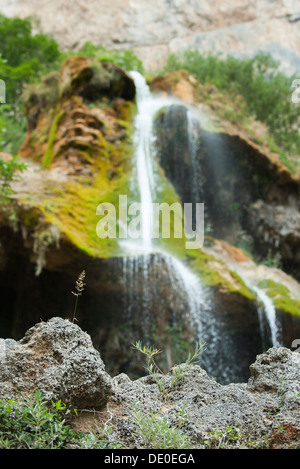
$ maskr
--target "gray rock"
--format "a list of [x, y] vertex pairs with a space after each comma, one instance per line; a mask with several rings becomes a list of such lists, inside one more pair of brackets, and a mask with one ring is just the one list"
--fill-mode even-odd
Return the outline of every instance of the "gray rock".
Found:
[[248, 387], [251, 391], [268, 392], [275, 392], [279, 394], [285, 394], [289, 392], [298, 393], [300, 392], [300, 357], [299, 353], [292, 353], [289, 349], [282, 347], [278, 348], [272, 348], [257, 357], [255, 363], [250, 366], [251, 376], [248, 383]]
[[54, 0], [50, 2], [40, 2], [29, 0], [7, 0], [0, 5], [0, 12], [8, 16], [26, 17], [34, 15], [40, 22], [42, 30], [52, 34], [64, 50], [72, 48], [78, 50], [87, 40], [116, 50], [133, 48], [144, 63], [146, 68], [154, 70], [163, 66], [169, 53], [177, 52], [188, 46], [199, 47], [202, 52], [241, 54], [251, 54], [258, 49], [269, 50], [275, 42], [280, 44], [281, 49], [286, 51], [286, 55], [275, 53], [275, 57], [280, 59], [282, 65], [293, 72], [299, 65], [297, 61], [299, 38], [299, 3], [295, 0], [263, 0], [259, 2], [251, 2], [244, 0], [227, 0], [227, 2], [217, 2], [190, 0], [158, 0], [133, 2], [129, 0], [92, 0], [88, 2], [81, 0], [71, 3], [66, 0]]
[[88, 406], [99, 407], [106, 403], [110, 390], [110, 378], [106, 371], [99, 354], [94, 348], [90, 336], [84, 332], [76, 325], [67, 320], [57, 317], [45, 322], [39, 323], [27, 331], [23, 339], [18, 342], [2, 341], [2, 348], [0, 342], [0, 352], [2, 349], [2, 365], [0, 369], [1, 398], [10, 398], [18, 396], [21, 392], [28, 394], [38, 389], [42, 392], [46, 399], [53, 400], [62, 399], [79, 408]]
[[[215, 381], [202, 369], [196, 365], [190, 367], [184, 375], [182, 381], [173, 388], [166, 399], [162, 399], [157, 388], [149, 378], [132, 381], [124, 374], [113, 378], [114, 390], [112, 397], [113, 402], [118, 401], [122, 409], [122, 415], [117, 415], [115, 420], [117, 432], [128, 442], [133, 438], [134, 430], [130, 411], [136, 406], [148, 414], [152, 411], [157, 412], [160, 417], [168, 420], [171, 426], [178, 426], [178, 416], [184, 408], [184, 423], [181, 429], [189, 437], [192, 448], [297, 448], [300, 444], [300, 424], [299, 413], [300, 395], [299, 391], [300, 355], [285, 348], [273, 348], [258, 356], [251, 368], [251, 377], [248, 383], [222, 385]], [[170, 381], [174, 370], [170, 370], [165, 379]]]
[[42, 322], [31, 328], [19, 342], [0, 339], [0, 381], [1, 399], [17, 397], [20, 392], [30, 394], [38, 388], [48, 400], [62, 399], [82, 410], [80, 420], [85, 429], [91, 426], [90, 413], [93, 409], [108, 412], [107, 420], [112, 428], [114, 440], [122, 443], [125, 448], [146, 447], [138, 430], [134, 409], [138, 409], [145, 415], [155, 414], [154, 419], [164, 419], [170, 428], [179, 428], [187, 437], [191, 448], [300, 448], [300, 354], [284, 348], [271, 348], [267, 352], [257, 356], [256, 360], [250, 367], [251, 376], [248, 383], [234, 383], [223, 385], [214, 380], [198, 364], [186, 368], [180, 381], [171, 386], [177, 367], [171, 369], [163, 378], [169, 392], [162, 394], [151, 375], [133, 380], [123, 373], [112, 378], [107, 374], [99, 353], [94, 348], [90, 337], [75, 324], [60, 318], [54, 318], [46, 322]]

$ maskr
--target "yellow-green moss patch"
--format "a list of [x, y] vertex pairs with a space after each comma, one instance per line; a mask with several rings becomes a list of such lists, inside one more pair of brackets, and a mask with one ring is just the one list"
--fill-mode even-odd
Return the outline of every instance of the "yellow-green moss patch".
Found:
[[201, 249], [195, 250], [186, 250], [186, 256], [190, 266], [199, 277], [205, 286], [216, 287], [220, 290], [225, 290], [225, 291], [238, 293], [243, 296], [251, 300], [255, 299], [254, 295], [248, 288], [238, 274], [230, 270], [224, 262], [206, 253]]
[[265, 290], [268, 295], [272, 300], [276, 309], [289, 313], [296, 316], [300, 316], [300, 301], [292, 298], [289, 289], [285, 286], [274, 281], [270, 279], [262, 280], [258, 285], [261, 289]]
[[53, 152], [53, 148], [56, 137], [56, 132], [60, 121], [64, 115], [64, 112], [62, 112], [58, 111], [53, 120], [51, 128], [49, 133], [48, 142], [45, 154], [44, 155], [42, 163], [45, 168], [49, 168], [52, 162], [54, 157]]

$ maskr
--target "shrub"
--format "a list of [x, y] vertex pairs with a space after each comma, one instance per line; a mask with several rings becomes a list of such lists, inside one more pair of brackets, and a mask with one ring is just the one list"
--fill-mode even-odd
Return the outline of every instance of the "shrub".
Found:
[[166, 417], [160, 416], [155, 411], [148, 414], [136, 406], [130, 412], [133, 419], [136, 434], [140, 441], [143, 448], [149, 449], [188, 449], [190, 444], [188, 438], [179, 427], [179, 421], [178, 426], [171, 426], [170, 423]]
[[11, 153], [16, 154], [26, 134], [26, 121], [23, 110], [22, 100], [21, 96], [25, 84], [36, 82], [40, 82], [42, 74], [57, 66], [60, 56], [58, 45], [55, 40], [44, 34], [33, 34], [32, 29], [31, 19], [10, 18], [0, 15], [0, 78], [5, 81], [6, 95], [6, 104], [2, 104], [0, 108], [0, 125], [2, 133], [2, 147]]
[[[0, 449], [104, 449], [113, 448], [118, 449], [122, 448], [122, 444], [113, 440], [113, 431], [109, 424], [110, 419], [104, 423], [103, 428], [97, 426], [86, 434], [74, 431], [68, 419], [72, 416], [73, 412], [60, 400], [53, 402], [49, 405], [47, 401], [43, 398], [40, 391], [37, 389], [34, 395], [24, 397], [18, 401], [11, 399], [0, 401]], [[74, 409], [75, 418], [78, 410]]]
[[0, 449], [58, 449], [64, 447], [66, 443], [76, 436], [75, 432], [66, 423], [65, 417], [69, 412], [64, 404], [60, 402], [52, 403], [53, 409], [49, 409], [39, 390], [37, 390], [34, 396], [26, 397], [20, 402], [14, 400], [0, 401]]
[[278, 64], [269, 54], [260, 52], [252, 58], [239, 59], [229, 55], [224, 58], [212, 55], [204, 56], [198, 50], [188, 49], [182, 53], [170, 55], [164, 72], [174, 71], [183, 68], [195, 76], [201, 84], [213, 84], [222, 91], [232, 94], [239, 94], [243, 96], [247, 105], [249, 115], [253, 115], [259, 120], [266, 123], [277, 145], [287, 152], [293, 154], [298, 154], [300, 150], [300, 137], [299, 133], [300, 119], [299, 107], [291, 102], [291, 87], [294, 77], [288, 77], [278, 71]]
[[138, 72], [143, 73], [143, 66], [142, 62], [136, 55], [132, 50], [114, 51], [109, 50], [102, 46], [95, 46], [92, 42], [88, 41], [82, 47], [78, 52], [74, 52], [68, 51], [65, 56], [72, 54], [77, 55], [83, 55], [83, 56], [97, 59], [100, 61], [106, 61], [114, 63], [127, 72], [133, 70], [140, 71]]

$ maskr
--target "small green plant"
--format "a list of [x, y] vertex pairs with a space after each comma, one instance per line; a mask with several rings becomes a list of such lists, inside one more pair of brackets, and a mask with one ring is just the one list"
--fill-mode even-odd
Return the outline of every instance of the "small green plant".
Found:
[[218, 431], [216, 430], [210, 433], [214, 440], [210, 442], [210, 445], [214, 446], [215, 444], [218, 449], [223, 448], [227, 448], [235, 444], [240, 437], [240, 430], [236, 427], [228, 426], [222, 431]]
[[121, 443], [112, 440], [112, 435], [113, 433], [112, 428], [102, 428], [97, 425], [96, 424], [95, 428], [90, 431], [87, 435], [83, 436], [80, 442], [80, 448], [83, 449], [122, 449], [123, 445]]
[[171, 379], [167, 380], [165, 375], [156, 362], [155, 358], [161, 351], [151, 346], [147, 346], [143, 345], [141, 341], [137, 341], [132, 347], [147, 357], [146, 368], [149, 374], [153, 378], [155, 382], [158, 386], [160, 393], [165, 396], [173, 389], [175, 385], [181, 381], [189, 367], [193, 364], [197, 363], [205, 345], [206, 344], [197, 344], [193, 353], [189, 353], [185, 363], [182, 364], [173, 368], [172, 371]]
[[77, 418], [78, 414], [77, 408], [72, 410], [68, 409], [65, 403], [60, 400], [49, 403], [43, 398], [40, 391], [36, 390], [35, 394], [28, 396], [24, 396], [19, 400], [10, 399], [0, 401], [0, 449], [66, 449], [70, 448], [83, 449], [120, 449], [122, 444], [114, 440], [112, 427], [109, 424], [113, 416], [109, 410], [110, 418], [104, 423], [102, 427], [96, 426], [87, 434], [75, 431], [68, 422], [73, 413]]
[[271, 268], [280, 268], [281, 264], [281, 256], [280, 252], [274, 253], [272, 256], [272, 253], [270, 249], [269, 248], [268, 253], [266, 259], [263, 260], [262, 264], [267, 266]]
[[91, 429], [88, 434], [82, 435], [80, 442], [80, 449], [120, 449], [124, 448], [124, 444], [116, 440], [113, 429], [110, 423], [114, 416], [110, 409], [107, 403], [106, 411], [98, 411], [90, 409], [83, 409], [79, 411], [84, 413], [88, 412], [96, 414], [108, 414], [109, 418], [99, 426], [100, 425], [95, 425], [95, 429]]
[[[179, 427], [181, 425], [172, 426], [166, 417], [161, 416], [156, 412], [147, 413], [136, 406], [130, 411], [135, 427], [135, 431], [141, 443], [141, 447], [145, 449], [185, 449], [189, 447], [189, 440]], [[180, 415], [180, 423], [181, 421], [182, 415]]]
[[73, 323], [76, 319], [76, 311], [77, 309], [78, 297], [83, 294], [82, 293], [84, 290], [85, 282], [84, 284], [85, 275], [85, 271], [83, 270], [76, 281], [75, 288], [76, 292], [70, 292], [75, 296], [76, 296], [75, 306], [74, 309], [72, 321]]
[[12, 399], [4, 401], [0, 401], [0, 449], [58, 449], [64, 447], [68, 441], [76, 437], [76, 433], [72, 429], [66, 422], [65, 418], [71, 411], [60, 401], [52, 404], [52, 410], [43, 398], [40, 391], [38, 389], [33, 396], [25, 396], [21, 402]]

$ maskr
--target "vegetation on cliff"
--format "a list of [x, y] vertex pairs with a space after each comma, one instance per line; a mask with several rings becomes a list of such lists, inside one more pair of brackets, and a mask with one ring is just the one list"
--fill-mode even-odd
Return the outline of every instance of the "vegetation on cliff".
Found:
[[272, 137], [274, 150], [279, 153], [282, 160], [291, 170], [295, 170], [294, 166], [298, 163], [296, 157], [300, 151], [300, 136], [299, 132], [300, 122], [300, 108], [291, 101], [293, 77], [288, 77], [278, 71], [278, 64], [269, 54], [260, 52], [252, 58], [239, 59], [229, 55], [225, 58], [211, 55], [205, 56], [201, 54], [196, 50], [189, 49], [181, 54], [171, 54], [164, 70], [168, 72], [183, 69], [194, 75], [200, 83], [214, 85], [220, 90], [233, 97], [239, 95], [243, 97], [244, 106], [242, 102], [240, 119], [244, 115], [253, 115], [260, 121], [266, 123]]
[[[30, 84], [35, 84], [36, 88], [41, 89], [43, 80], [49, 81], [49, 77], [53, 76], [53, 70], [58, 71], [66, 58], [75, 54], [72, 50], [65, 52], [60, 51], [57, 41], [42, 32], [34, 33], [33, 29], [39, 26], [29, 18], [24, 19], [18, 18], [10, 18], [0, 15], [0, 78], [5, 81], [6, 103], [0, 106], [0, 149], [4, 150], [13, 154], [17, 154], [20, 146], [24, 140], [26, 132], [26, 118], [24, 112], [24, 100], [27, 96], [26, 87]], [[125, 69], [137, 69], [142, 71], [142, 63], [132, 51], [125, 50], [120, 52], [108, 51], [102, 47], [97, 47], [90, 43], [86, 43], [76, 54], [96, 59], [100, 61], [108, 61], [116, 64]], [[44, 100], [52, 96], [48, 86], [49, 97], [43, 94]]]

